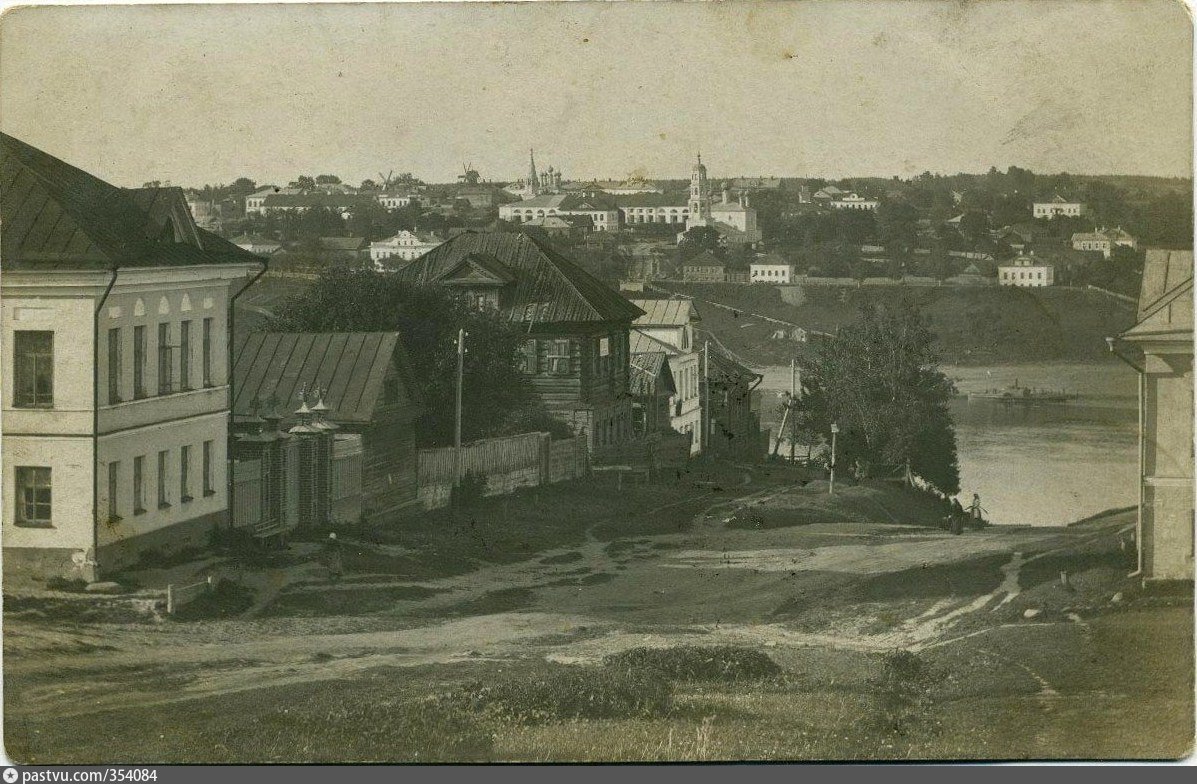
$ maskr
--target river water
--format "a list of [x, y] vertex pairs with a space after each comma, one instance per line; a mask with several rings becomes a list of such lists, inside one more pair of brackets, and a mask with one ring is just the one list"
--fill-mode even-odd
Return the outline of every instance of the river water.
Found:
[[[991, 400], [959, 398], [951, 404], [956, 427], [962, 491], [961, 502], [967, 506], [973, 493], [978, 493], [991, 521], [1001, 524], [1057, 525], [1077, 520], [1110, 508], [1132, 506], [1137, 502], [1137, 376], [1126, 365], [1110, 364], [1047, 364], [992, 367], [943, 367], [962, 394], [1006, 387], [1016, 381], [1023, 386], [1064, 390], [1079, 397], [1067, 405], [1013, 406]], [[776, 391], [790, 388], [790, 368], [773, 367], [763, 370], [762, 418], [771, 421]]]

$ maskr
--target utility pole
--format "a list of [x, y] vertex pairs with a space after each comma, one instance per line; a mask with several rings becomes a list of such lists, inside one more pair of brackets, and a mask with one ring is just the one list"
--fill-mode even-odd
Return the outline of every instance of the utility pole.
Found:
[[834, 495], [835, 479], [836, 453], [836, 441], [839, 430], [837, 423], [831, 423], [831, 430], [832, 437], [831, 450], [830, 471], [829, 480], [829, 495]]
[[[791, 384], [789, 408], [793, 408], [797, 402], [797, 372], [796, 358], [791, 358]], [[795, 459], [795, 447], [796, 449], [794, 434], [790, 434], [790, 463], [793, 464]]]
[[463, 327], [458, 331], [457, 344], [457, 362], [454, 450], [454, 474], [453, 483], [455, 488], [460, 484], [461, 476], [462, 421], [462, 398], [465, 348], [464, 341], [467, 334]]
[[709, 448], [711, 441], [710, 436], [711, 410], [712, 400], [709, 383], [709, 340], [704, 341], [703, 360], [703, 385], [706, 399], [703, 403], [703, 417], [702, 450], [705, 454]]

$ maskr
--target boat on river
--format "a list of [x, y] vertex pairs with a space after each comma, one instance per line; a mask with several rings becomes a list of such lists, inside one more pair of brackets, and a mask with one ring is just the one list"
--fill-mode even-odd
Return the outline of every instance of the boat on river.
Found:
[[1016, 378], [1013, 385], [1000, 389], [992, 389], [981, 392], [968, 393], [969, 400], [978, 399], [994, 400], [1004, 404], [1015, 405], [1065, 405], [1076, 399], [1076, 394], [1070, 394], [1063, 390], [1052, 390], [1021, 386]]

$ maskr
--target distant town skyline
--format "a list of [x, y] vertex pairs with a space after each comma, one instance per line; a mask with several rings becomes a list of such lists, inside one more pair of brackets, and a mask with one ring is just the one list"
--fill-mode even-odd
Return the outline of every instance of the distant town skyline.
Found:
[[819, 3], [590, 3], [56, 7], [9, 10], [0, 25], [0, 129], [126, 187], [155, 179], [195, 187], [244, 177], [281, 185], [301, 174], [333, 173], [354, 184], [394, 169], [434, 183], [452, 181], [469, 162], [489, 181], [511, 181], [524, 175], [531, 146], [542, 169], [553, 165], [569, 179], [683, 178], [699, 150], [715, 179], [735, 176], [850, 177], [979, 172], [1013, 165], [1045, 173], [1191, 176], [1191, 24], [1181, 5], [1170, 0], [1118, 0], [972, 3], [838, 1]]

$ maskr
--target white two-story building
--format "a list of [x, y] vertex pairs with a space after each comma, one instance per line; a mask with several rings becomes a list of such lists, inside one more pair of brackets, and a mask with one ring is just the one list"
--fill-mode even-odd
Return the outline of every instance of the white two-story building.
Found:
[[93, 580], [137, 561], [143, 555], [205, 545], [213, 528], [228, 523], [226, 450], [229, 418], [228, 347], [230, 300], [265, 265], [259, 258], [196, 226], [179, 188], [124, 189], [109, 184], [6, 135], [0, 134], [0, 219], [4, 230], [0, 240], [0, 319], [4, 364], [0, 394], [3, 410], [3, 542], [6, 578], [70, 576]]
[[406, 262], [414, 260], [430, 250], [440, 245], [443, 241], [431, 234], [406, 230], [401, 230], [396, 235], [385, 240], [372, 242], [370, 246], [370, 256], [376, 267], [381, 270], [388, 266], [382, 263], [390, 259], [395, 259]]

